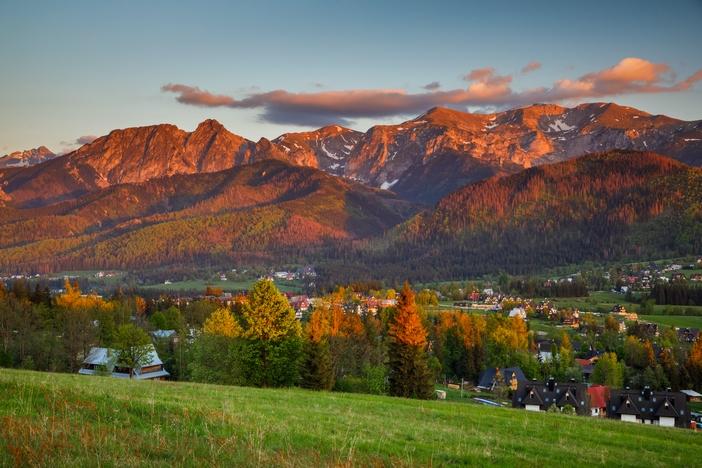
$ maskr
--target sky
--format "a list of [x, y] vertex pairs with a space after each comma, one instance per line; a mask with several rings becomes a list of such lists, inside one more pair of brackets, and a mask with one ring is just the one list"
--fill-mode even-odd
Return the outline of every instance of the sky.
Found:
[[612, 101], [649, 112], [690, 120], [702, 119], [702, 0], [550, 2], [534, 1], [469, 2], [355, 1], [236, 2], [216, 1], [121, 1], [117, 2], [0, 0], [0, 154], [44, 145], [56, 152], [65, 152], [113, 129], [169, 122], [190, 131], [207, 118], [217, 119], [233, 132], [253, 140], [338, 123], [363, 131], [375, 124], [397, 123], [439, 105], [476, 112], [487, 112], [539, 102], [555, 102], [567, 105], [595, 101]]

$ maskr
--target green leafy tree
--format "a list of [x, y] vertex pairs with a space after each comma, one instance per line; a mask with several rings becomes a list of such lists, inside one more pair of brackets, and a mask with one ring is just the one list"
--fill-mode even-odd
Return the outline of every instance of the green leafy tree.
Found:
[[591, 379], [593, 383], [605, 385], [615, 388], [621, 388], [624, 381], [624, 364], [618, 361], [617, 355], [614, 353], [605, 353], [600, 357], [595, 366]]
[[285, 296], [280, 292], [272, 281], [263, 279], [257, 282], [254, 286], [242, 308], [242, 316], [244, 323], [244, 340], [241, 351], [242, 370], [246, 383], [258, 386], [288, 386], [297, 383], [299, 376], [299, 367], [302, 351], [301, 325], [295, 317], [295, 313]]
[[132, 324], [126, 324], [119, 327], [116, 334], [114, 347], [119, 356], [118, 361], [119, 365], [130, 368], [130, 379], [134, 374], [134, 370], [139, 368], [148, 363], [150, 354], [153, 349], [150, 338], [144, 330]]

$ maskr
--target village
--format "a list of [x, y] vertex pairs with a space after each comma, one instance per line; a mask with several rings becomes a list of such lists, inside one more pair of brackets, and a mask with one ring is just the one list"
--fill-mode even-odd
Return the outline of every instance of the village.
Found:
[[[620, 266], [603, 273], [605, 291], [591, 291], [584, 274], [571, 274], [539, 280], [499, 279], [424, 285], [416, 290], [415, 301], [427, 331], [429, 361], [434, 383], [433, 398], [472, 404], [615, 419], [627, 422], [702, 429], [702, 405], [695, 375], [695, 350], [700, 348], [699, 306], [652, 305], [646, 298], [662, 284], [696, 286], [702, 262], [692, 263], [654, 263]], [[71, 300], [93, 316], [91, 330], [85, 330], [84, 352], [67, 357], [65, 370], [83, 375], [103, 375], [136, 380], [220, 380], [209, 371], [201, 376], [198, 369], [212, 365], [195, 362], [209, 333], [207, 325], [220, 310], [238, 317], [251, 299], [249, 286], [263, 282], [277, 285], [295, 319], [305, 331], [320, 320], [327, 331], [334, 373], [330, 390], [383, 394], [390, 391], [386, 365], [386, 329], [399, 304], [400, 290], [376, 285], [340, 287], [325, 294], [305, 293], [302, 287], [288, 285], [314, 284], [319, 278], [313, 266], [292, 269], [272, 270], [249, 283], [239, 280], [241, 271], [217, 272], [200, 293], [168, 289], [177, 283], [165, 281], [162, 290], [147, 297], [79, 291], [78, 281], [86, 281], [80, 275], [50, 278], [53, 283], [43, 283], [44, 277], [14, 275], [3, 279], [8, 291], [31, 302], [55, 305]], [[99, 310], [120, 310], [126, 306], [126, 323], [148, 333], [148, 346], [140, 359], [126, 359], [109, 343]], [[4, 363], [28, 367], [27, 359], [37, 360], [24, 353], [13, 358], [10, 339]], [[112, 281], [124, 276], [119, 271], [100, 271], [89, 274], [94, 281]], [[40, 290], [40, 284], [57, 284], [61, 280], [64, 285]]]

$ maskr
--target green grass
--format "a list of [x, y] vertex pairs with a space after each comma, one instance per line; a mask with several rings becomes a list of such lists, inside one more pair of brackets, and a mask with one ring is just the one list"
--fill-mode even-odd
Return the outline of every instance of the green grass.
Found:
[[[197, 280], [177, 281], [170, 284], [165, 284], [161, 283], [145, 286], [142, 288], [170, 292], [178, 292], [191, 291], [204, 292], [207, 286], [211, 286], [219, 288], [226, 292], [249, 290], [257, 280], [255, 279], [234, 281], [230, 280], [225, 281], [215, 280], [211, 281], [199, 279]], [[298, 292], [302, 289], [299, 281], [286, 281], [276, 280], [275, 282], [278, 288], [285, 292]]]
[[[625, 295], [606, 291], [598, 291], [590, 293], [588, 297], [556, 298], [550, 300], [559, 307], [568, 307], [577, 308], [582, 311], [605, 312], [611, 310], [614, 305], [619, 304], [625, 306], [628, 310], [637, 311], [641, 308], [640, 304], [629, 302], [625, 299]], [[702, 306], [654, 305], [654, 311], [662, 314], [665, 311], [671, 311], [673, 314], [678, 313], [682, 314], [688, 310], [692, 310], [702, 312]]]
[[461, 465], [543, 466], [576, 462], [580, 465], [653, 466], [692, 466], [696, 464], [702, 435], [687, 430], [663, 428], [588, 418], [440, 401], [422, 401], [364, 395], [314, 392], [295, 389], [257, 389], [182, 383], [121, 381], [110, 378], [0, 370], [0, 466], [12, 465], [83, 466], [234, 466], [238, 465], [287, 466], [373, 465], [378, 466]]
[[640, 315], [639, 318], [642, 321], [646, 321], [668, 326], [692, 328], [702, 328], [702, 316], [686, 316], [664, 315]]

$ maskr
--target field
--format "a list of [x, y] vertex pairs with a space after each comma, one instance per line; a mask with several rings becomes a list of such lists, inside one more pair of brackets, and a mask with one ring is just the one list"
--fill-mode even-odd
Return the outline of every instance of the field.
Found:
[[347, 465], [407, 466], [460, 464], [467, 465], [539, 466], [577, 462], [581, 465], [654, 466], [695, 466], [702, 435], [688, 430], [663, 428], [587, 418], [441, 401], [427, 402], [376, 396], [335, 393], [319, 393], [295, 389], [257, 389], [181, 383], [120, 381], [109, 378], [2, 370], [0, 379], [0, 466], [12, 465], [91, 466], [170, 466], [174, 465], [205, 466], [257, 465], [314, 466]]
[[691, 328], [702, 328], [702, 316], [680, 316], [658, 315], [639, 315], [640, 320], [656, 323], [661, 325]]
[[[250, 289], [256, 281], [255, 279], [248, 280], [235, 281], [229, 280], [224, 281], [218, 280], [213, 281], [199, 280], [175, 281], [170, 284], [165, 284], [161, 283], [145, 286], [142, 288], [168, 292], [193, 292], [204, 293], [207, 286], [211, 286], [219, 288], [226, 292], [240, 291]], [[299, 281], [289, 281], [275, 280], [276, 285], [282, 292], [298, 292], [302, 289]]]
[[[558, 298], [550, 299], [559, 307], [569, 307], [578, 308], [582, 311], [603, 312], [609, 312], [615, 304], [620, 304], [630, 310], [639, 311], [641, 306], [635, 303], [627, 302], [624, 295], [606, 291], [598, 291], [590, 293], [588, 297]], [[656, 305], [654, 305], [654, 311], [661, 314], [667, 310], [666, 315], [684, 314], [685, 311], [692, 310], [702, 313], [702, 306], [696, 306]], [[643, 319], [648, 316], [642, 316]]]

